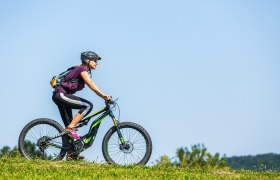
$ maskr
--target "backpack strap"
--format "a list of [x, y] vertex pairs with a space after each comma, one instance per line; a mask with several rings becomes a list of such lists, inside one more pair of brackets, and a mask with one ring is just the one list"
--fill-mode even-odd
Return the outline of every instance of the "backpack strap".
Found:
[[73, 70], [80, 65], [75, 65], [77, 66], [73, 66], [67, 69], [65, 72], [61, 73], [61, 82], [70, 82], [74, 83], [79, 82], [80, 78], [79, 77], [68, 79], [70, 80], [64, 81], [64, 78]]

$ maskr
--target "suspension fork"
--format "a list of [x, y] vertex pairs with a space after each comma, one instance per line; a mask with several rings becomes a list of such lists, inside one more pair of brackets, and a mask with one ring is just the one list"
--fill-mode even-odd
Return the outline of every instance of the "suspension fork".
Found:
[[117, 131], [120, 141], [122, 144], [123, 146], [125, 142], [123, 137], [120, 131], [119, 124], [119, 122], [115, 117], [112, 112], [111, 110], [109, 113], [109, 114], [113, 121], [115, 128], [116, 126]]

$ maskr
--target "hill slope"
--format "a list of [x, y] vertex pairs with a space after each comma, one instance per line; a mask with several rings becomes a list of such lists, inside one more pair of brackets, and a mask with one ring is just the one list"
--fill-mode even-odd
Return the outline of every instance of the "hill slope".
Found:
[[228, 169], [209, 169], [193, 168], [189, 169], [175, 168], [153, 167], [133, 166], [124, 167], [118, 166], [99, 164], [87, 162], [68, 162], [62, 161], [56, 162], [44, 161], [40, 160], [28, 161], [21, 158], [14, 158], [4, 157], [0, 159], [0, 179], [215, 179], [219, 178], [234, 179], [246, 178], [247, 179], [271, 179], [280, 178], [280, 173], [272, 172], [264, 172], [240, 171], [236, 171]]

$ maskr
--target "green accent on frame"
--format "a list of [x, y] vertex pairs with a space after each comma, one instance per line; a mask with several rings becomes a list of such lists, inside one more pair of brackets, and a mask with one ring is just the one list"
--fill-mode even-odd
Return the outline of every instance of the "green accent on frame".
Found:
[[60, 146], [53, 144], [49, 144], [49, 146], [56, 148], [61, 149], [61, 146]]
[[90, 142], [92, 138], [92, 136], [90, 136], [90, 137], [85, 139], [84, 143], [86, 143], [86, 144]]
[[96, 115], [104, 110], [104, 109], [104, 108], [97, 111], [91, 115], [90, 116], [92, 117]]
[[101, 121], [107, 116], [105, 116], [100, 119], [95, 123], [91, 126], [90, 131], [92, 131], [95, 126], [101, 123]]

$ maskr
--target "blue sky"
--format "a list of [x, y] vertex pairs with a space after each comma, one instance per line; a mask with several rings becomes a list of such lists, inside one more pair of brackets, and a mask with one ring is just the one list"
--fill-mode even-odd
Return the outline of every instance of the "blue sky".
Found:
[[[106, 1], [31, 1], [15, 1], [0, 2], [0, 49], [2, 86], [0, 96], [2, 102], [1, 109], [2, 121], [0, 147], [7, 145], [12, 146], [16, 145], [20, 131], [29, 121], [41, 117], [48, 117], [62, 123], [57, 107], [51, 100], [52, 90], [49, 84], [50, 78], [69, 67], [80, 63], [79, 58], [80, 53], [87, 50], [93, 50], [103, 58], [92, 77], [93, 81], [106, 93], [118, 98], [121, 109], [121, 121], [133, 121], [145, 127], [152, 137], [154, 146], [151, 163], [164, 154], [173, 157], [177, 148], [202, 143], [213, 153], [218, 152], [227, 156], [266, 153], [271, 152], [280, 153], [279, 137], [280, 115], [280, 87], [279, 83], [280, 73], [280, 42], [280, 2], [271, 0], [265, 1], [221, 1], [156, 0], [128, 1], [124, 0]], [[112, 123], [109, 118], [101, 124], [94, 146], [82, 153], [90, 160], [102, 161], [101, 144], [103, 136]], [[104, 106], [103, 101], [87, 88], [76, 94], [93, 102], [95, 111]], [[87, 127], [78, 132], [80, 134], [87, 132]]]

